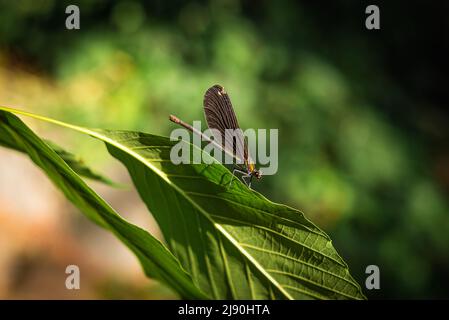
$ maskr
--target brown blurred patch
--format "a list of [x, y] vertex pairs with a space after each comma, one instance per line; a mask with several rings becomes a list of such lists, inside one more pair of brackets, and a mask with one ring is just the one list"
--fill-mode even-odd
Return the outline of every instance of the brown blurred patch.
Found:
[[[137, 260], [128, 249], [112, 235], [89, 221], [71, 205], [40, 170], [26, 156], [0, 147], [0, 271], [0, 299], [39, 299], [146, 298], [176, 297], [173, 293], [146, 278]], [[113, 200], [120, 211], [131, 213], [131, 220], [140, 221], [139, 225], [157, 232], [138, 196], [130, 191], [113, 189], [100, 186], [102, 195]], [[70, 263], [79, 266], [81, 277], [81, 290], [67, 290], [65, 286], [66, 275], [65, 270]]]

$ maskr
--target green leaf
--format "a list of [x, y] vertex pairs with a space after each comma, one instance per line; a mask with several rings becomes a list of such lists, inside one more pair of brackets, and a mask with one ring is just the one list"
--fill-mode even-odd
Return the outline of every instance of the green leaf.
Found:
[[327, 235], [312, 223], [299, 211], [284, 205], [273, 203], [236, 180], [230, 189], [229, 184], [231, 173], [222, 164], [174, 165], [169, 158], [170, 148], [176, 143], [166, 138], [137, 132], [92, 130], [17, 111], [14, 112], [29, 115], [83, 132], [105, 142], [110, 153], [127, 167], [139, 193], [158, 222], [170, 249], [191, 276], [195, 285], [212, 298], [249, 299], [365, 299], [361, 289], [349, 273], [348, 266], [338, 254]]
[[[121, 217], [78, 176], [48, 144], [35, 135], [20, 119], [8, 112], [0, 111], [0, 144], [27, 153], [35, 164], [43, 170], [56, 186], [60, 188], [69, 200], [75, 205], [93, 221], [113, 233], [127, 246], [131, 249], [138, 258], [145, 272], [148, 276], [168, 284], [182, 296], [186, 298], [201, 299], [206, 297], [192, 282], [191, 278], [180, 265], [178, 260], [156, 239], [144, 230], [128, 222]], [[0, 107], [0, 110], [12, 110]]]
[[195, 284], [214, 298], [229, 299], [364, 299], [360, 287], [350, 275], [346, 264], [333, 247], [330, 239], [325, 233], [304, 217], [303, 213], [287, 206], [274, 203], [235, 179], [230, 189], [231, 172], [220, 164], [175, 165], [169, 160], [170, 148], [177, 143], [166, 138], [142, 133], [122, 131], [96, 131], [99, 138], [106, 142], [109, 152], [126, 166], [142, 198], [158, 222], [171, 250], [193, 277]]

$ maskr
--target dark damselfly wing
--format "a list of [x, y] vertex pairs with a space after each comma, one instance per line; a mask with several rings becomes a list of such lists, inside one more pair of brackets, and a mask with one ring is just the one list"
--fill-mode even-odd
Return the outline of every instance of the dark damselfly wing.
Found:
[[[206, 91], [203, 103], [206, 120], [209, 128], [218, 130], [221, 136], [222, 147], [232, 153], [236, 159], [242, 163], [252, 163], [244, 137], [243, 133], [240, 128], [230, 99], [223, 87], [219, 85], [214, 85]], [[236, 130], [233, 136], [225, 133], [225, 129], [231, 129]], [[229, 146], [233, 146], [232, 150], [229, 149]]]

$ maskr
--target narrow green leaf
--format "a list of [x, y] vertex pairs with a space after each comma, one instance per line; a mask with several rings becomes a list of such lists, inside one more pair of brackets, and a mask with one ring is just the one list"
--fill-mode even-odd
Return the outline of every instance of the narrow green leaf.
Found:
[[46, 139], [44, 140], [48, 146], [52, 148], [71, 168], [73, 170], [79, 175], [86, 178], [90, 179], [94, 181], [101, 182], [110, 186], [117, 187], [119, 186], [119, 184], [104, 176], [94, 171], [86, 165], [82, 159], [74, 154], [65, 150], [61, 147], [55, 143]]
[[[73, 170], [79, 175], [86, 178], [106, 184], [111, 186], [118, 187], [119, 185], [108, 178], [94, 171], [87, 166], [81, 158], [65, 150], [52, 141], [45, 139], [46, 144], [58, 154], [70, 167]], [[10, 145], [11, 141], [6, 141], [0, 138], [0, 145], [20, 152], [26, 152], [18, 145]]]
[[[0, 144], [22, 151], [28, 154], [34, 163], [42, 169], [57, 187], [61, 189], [68, 199], [92, 220], [99, 225], [111, 231], [126, 245], [131, 249], [138, 258], [145, 272], [148, 276], [168, 284], [182, 296], [186, 298], [201, 299], [206, 297], [192, 282], [191, 278], [180, 265], [177, 259], [156, 239], [144, 230], [128, 222], [121, 217], [100, 197], [91, 189], [85, 183], [63, 160], [59, 155], [29, 129], [20, 119], [8, 112], [0, 111]], [[0, 109], [10, 111], [10, 109], [0, 107]]]

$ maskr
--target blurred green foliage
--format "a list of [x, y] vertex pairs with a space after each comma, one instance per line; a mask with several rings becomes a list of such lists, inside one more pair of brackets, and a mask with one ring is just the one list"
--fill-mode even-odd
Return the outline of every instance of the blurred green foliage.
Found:
[[[434, 4], [424, 7], [410, 4], [406, 13], [399, 4], [382, 4], [382, 31], [372, 32], [364, 28], [364, 5], [338, 1], [321, 6], [299, 2], [212, 1], [208, 2], [76, 1], [81, 11], [81, 31], [65, 30], [65, 7], [69, 2], [51, 0], [10, 2], [0, 0], [0, 67], [31, 66], [41, 76], [51, 80], [53, 90], [42, 93], [41, 99], [28, 101], [26, 109], [44, 108], [50, 116], [87, 126], [138, 130], [159, 134], [168, 134], [173, 126], [168, 120], [168, 114], [172, 113], [187, 121], [203, 119], [202, 98], [206, 88], [218, 82], [229, 91], [242, 128], [279, 128], [279, 170], [277, 175], [265, 177], [255, 188], [270, 198], [302, 209], [309, 217], [330, 234], [336, 247], [349, 263], [352, 273], [363, 286], [367, 264], [379, 265], [381, 273], [381, 290], [365, 292], [369, 298], [441, 298], [449, 296], [449, 208], [447, 197], [449, 186], [449, 157], [446, 102], [447, 76], [439, 67], [444, 60], [448, 39], [433, 40], [426, 35], [437, 31], [447, 35], [449, 23], [443, 12], [449, 11]], [[427, 18], [433, 23], [415, 23]]]

